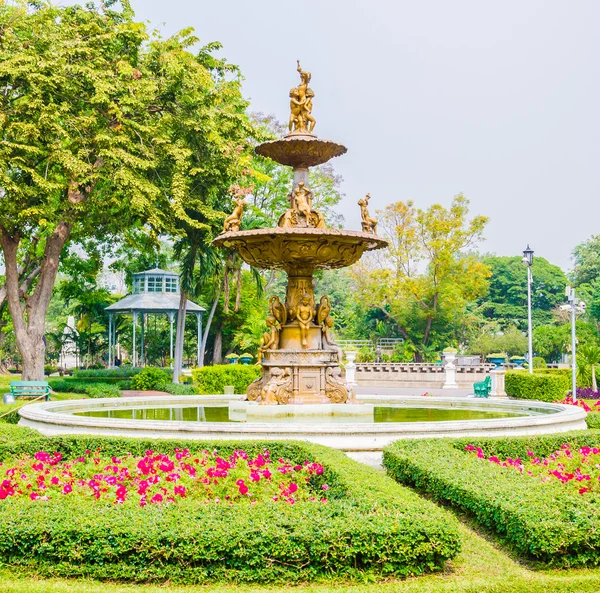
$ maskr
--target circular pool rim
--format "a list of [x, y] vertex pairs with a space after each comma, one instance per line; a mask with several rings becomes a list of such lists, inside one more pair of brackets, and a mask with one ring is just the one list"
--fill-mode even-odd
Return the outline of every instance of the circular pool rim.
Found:
[[339, 422], [335, 423], [311, 424], [308, 417], [306, 423], [206, 422], [159, 420], [140, 420], [75, 416], [72, 412], [103, 408], [153, 407], [185, 405], [225, 405], [230, 401], [242, 401], [245, 396], [175, 396], [168, 395], [130, 398], [109, 398], [36, 403], [24, 406], [19, 411], [21, 418], [19, 424], [34, 428], [46, 436], [65, 434], [92, 434], [133, 437], [202, 440], [305, 440], [348, 451], [378, 451], [395, 440], [410, 438], [479, 436], [498, 436], [544, 434], [586, 429], [586, 411], [576, 406], [525, 400], [437, 397], [407, 396], [358, 396], [358, 402], [386, 405], [404, 405], [408, 407], [461, 408], [506, 412], [531, 411], [537, 415], [489, 419], [363, 424]]

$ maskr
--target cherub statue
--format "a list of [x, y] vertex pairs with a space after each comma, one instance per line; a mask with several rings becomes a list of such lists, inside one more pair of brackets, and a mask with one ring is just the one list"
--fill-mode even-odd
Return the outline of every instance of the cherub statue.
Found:
[[271, 315], [274, 319], [276, 319], [280, 326], [286, 325], [287, 319], [287, 310], [284, 304], [280, 300], [278, 296], [272, 295], [269, 300], [269, 304]]
[[311, 218], [312, 193], [305, 185], [303, 181], [299, 181], [299, 182], [293, 191], [292, 200], [292, 208], [305, 216], [307, 225], [310, 226]]
[[300, 300], [296, 307], [294, 316], [297, 320], [300, 328], [300, 334], [302, 347], [305, 348], [308, 346], [308, 332], [312, 322], [316, 314], [315, 308], [313, 304], [311, 296], [307, 293], [305, 293]]
[[312, 134], [316, 121], [312, 114], [312, 100], [314, 96], [314, 91], [308, 87], [311, 79], [311, 73], [303, 71], [298, 60], [297, 70], [300, 74], [301, 82], [298, 86], [290, 90], [290, 110], [289, 131], [297, 133], [307, 133]]
[[366, 194], [366, 195], [363, 199], [359, 199], [358, 204], [361, 208], [362, 226], [362, 231], [367, 233], [376, 234], [376, 230], [378, 221], [370, 216], [368, 210], [368, 203], [370, 199], [370, 194]]
[[329, 316], [331, 309], [330, 299], [327, 295], [323, 295], [321, 298], [318, 306], [316, 319], [319, 326], [323, 326], [324, 322]]
[[264, 386], [261, 393], [261, 404], [265, 405], [270, 404], [284, 404], [288, 402], [291, 395], [291, 387], [292, 381], [289, 368], [282, 369], [278, 367], [273, 367], [270, 371], [270, 379]]
[[272, 316], [268, 316], [266, 319], [266, 324], [271, 330], [263, 334], [262, 342], [258, 350], [258, 361], [261, 362], [263, 357], [264, 351], [272, 349], [278, 349], [279, 343], [279, 337], [280, 327], [278, 327], [276, 318]]
[[244, 208], [246, 204], [245, 200], [242, 198], [235, 198], [236, 205], [234, 209], [232, 214], [225, 219], [224, 224], [223, 232], [236, 232], [240, 230], [242, 216]]

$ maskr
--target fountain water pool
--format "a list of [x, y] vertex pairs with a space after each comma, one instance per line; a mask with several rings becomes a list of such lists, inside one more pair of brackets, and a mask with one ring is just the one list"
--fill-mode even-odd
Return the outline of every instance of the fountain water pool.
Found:
[[306, 440], [348, 451], [379, 451], [394, 440], [411, 438], [540, 434], [585, 429], [585, 411], [578, 407], [532, 401], [495, 399], [479, 400], [464, 398], [398, 396], [360, 396], [355, 407], [364, 409], [362, 413], [351, 413], [347, 405], [315, 406], [285, 406], [287, 413], [278, 415], [251, 415], [254, 410], [261, 411], [262, 406], [242, 401], [243, 396], [149, 396], [132, 399], [113, 398], [36, 403], [22, 407], [20, 424], [35, 428], [45, 435], [72, 434], [93, 434], [153, 438], [211, 440], [280, 440], [285, 439]]

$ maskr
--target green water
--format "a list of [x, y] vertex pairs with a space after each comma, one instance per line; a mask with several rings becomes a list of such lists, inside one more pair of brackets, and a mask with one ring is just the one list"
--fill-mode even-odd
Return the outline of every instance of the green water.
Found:
[[[436, 408], [375, 406], [373, 419], [366, 417], [323, 416], [291, 416], [283, 418], [262, 418], [254, 422], [283, 423], [304, 423], [308, 424], [331, 423], [341, 423], [422, 422], [429, 422], [467, 420], [474, 420], [523, 416], [528, 414], [523, 412], [517, 413], [449, 408], [438, 409]], [[175, 407], [137, 408], [75, 412], [73, 415], [104, 418], [147, 420], [162, 420], [204, 422], [231, 422], [228, 407], [224, 406], [178, 406]]]

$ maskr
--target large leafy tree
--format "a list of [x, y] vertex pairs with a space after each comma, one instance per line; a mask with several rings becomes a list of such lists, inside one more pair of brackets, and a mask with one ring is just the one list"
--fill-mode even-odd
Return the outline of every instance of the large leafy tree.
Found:
[[[17, 344], [23, 360], [23, 379], [37, 379], [41, 377], [44, 352], [43, 340], [45, 317], [58, 269], [60, 256], [66, 243], [96, 233], [115, 233], [134, 216], [156, 217], [153, 200], [158, 196], [157, 188], [147, 181], [147, 171], [154, 161], [150, 143], [145, 141], [148, 122], [151, 118], [156, 82], [140, 68], [140, 48], [147, 38], [144, 27], [132, 22], [128, 5], [120, 13], [111, 9], [111, 2], [106, 2], [103, 10], [77, 7], [57, 8], [49, 4], [18, 2], [0, 6], [0, 134], [0, 241], [6, 268], [6, 292]], [[19, 273], [20, 251], [29, 240], [39, 244], [39, 275], [30, 290], [21, 290], [22, 277]]]
[[[488, 292], [478, 300], [479, 311], [485, 319], [497, 322], [501, 329], [515, 325], [522, 330], [527, 330], [527, 271], [520, 257], [486, 256], [481, 261], [491, 269]], [[545, 258], [535, 257], [532, 269], [533, 282], [532, 287], [532, 319], [534, 326], [550, 323], [553, 319], [553, 310], [564, 301], [564, 292], [567, 281], [565, 274], [559, 267], [549, 263]]]
[[[180, 237], [192, 228], [201, 248], [224, 215], [218, 201], [224, 201], [228, 184], [238, 175], [250, 128], [239, 89], [239, 77], [227, 64], [212, 57], [215, 43], [194, 54], [187, 50], [197, 41], [188, 30], [166, 40], [149, 36], [144, 25], [135, 22], [129, 4], [123, 0], [119, 12], [114, 1], [106, 0], [98, 10], [92, 6], [60, 8], [41, 2], [0, 5], [0, 81], [2, 85], [0, 129], [0, 242], [6, 266], [6, 291], [17, 343], [23, 359], [25, 379], [40, 378], [43, 358], [44, 321], [64, 245], [95, 235], [107, 240], [141, 221], [156, 233], [165, 232]], [[23, 275], [18, 273], [22, 245], [34, 236], [38, 243], [40, 272], [30, 291], [22, 291]]]
[[600, 279], [600, 235], [594, 235], [589, 239], [576, 246], [573, 252], [574, 267], [570, 275], [572, 281], [575, 286], [594, 282]]
[[468, 219], [468, 201], [461, 195], [457, 195], [449, 208], [436, 204], [425, 210], [416, 208], [412, 201], [394, 203], [381, 212], [379, 228], [390, 243], [389, 248], [380, 254], [367, 257], [353, 269], [358, 299], [368, 308], [376, 309], [396, 327], [400, 335], [416, 346], [416, 357], [420, 358], [429, 346], [443, 347], [449, 341], [457, 341], [458, 329], [467, 314], [467, 305], [486, 291], [489, 268], [476, 258], [465, 253], [480, 239], [487, 220], [483, 215]]

